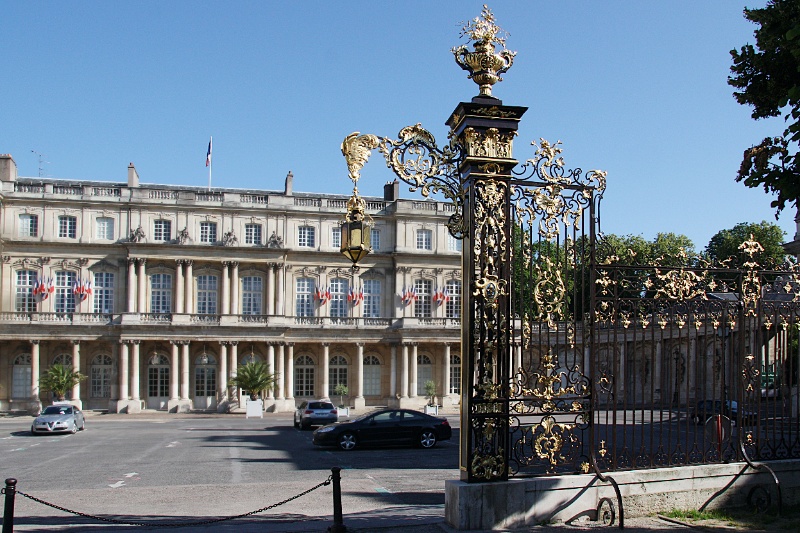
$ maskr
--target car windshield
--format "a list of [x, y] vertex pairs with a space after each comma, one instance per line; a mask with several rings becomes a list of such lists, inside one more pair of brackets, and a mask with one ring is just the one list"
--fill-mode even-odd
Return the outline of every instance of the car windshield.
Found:
[[326, 402], [310, 402], [308, 406], [308, 409], [315, 409], [324, 410], [328, 409], [330, 410], [334, 409], [334, 407], [332, 403]]
[[72, 414], [72, 407], [66, 407], [50, 406], [46, 407], [42, 414], [45, 415], [57, 415]]

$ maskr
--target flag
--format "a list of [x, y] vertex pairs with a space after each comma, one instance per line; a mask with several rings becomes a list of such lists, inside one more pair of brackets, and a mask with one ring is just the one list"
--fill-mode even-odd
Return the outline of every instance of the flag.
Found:
[[213, 137], [210, 137], [210, 139], [208, 145], [206, 161], [205, 166], [208, 167], [211, 165], [212, 157], [212, 141]]
[[315, 291], [315, 295], [316, 299], [320, 302], [320, 305], [324, 305], [331, 299], [331, 295], [330, 290], [326, 288], [322, 288], [318, 286]]
[[417, 294], [416, 287], [406, 288], [403, 292], [401, 297], [404, 305], [407, 305], [416, 300], [418, 296]]
[[351, 305], [356, 306], [360, 304], [363, 300], [364, 296], [363, 290], [359, 291], [355, 290], [351, 287], [349, 290], [348, 296], [347, 298]]

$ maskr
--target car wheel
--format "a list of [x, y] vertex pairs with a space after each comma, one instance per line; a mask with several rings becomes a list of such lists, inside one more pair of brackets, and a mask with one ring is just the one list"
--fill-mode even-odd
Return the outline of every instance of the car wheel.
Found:
[[73, 434], [77, 433], [78, 429], [77, 422], [75, 421], [73, 421], [73, 423], [70, 429], [70, 432]]
[[32, 426], [30, 431], [32, 436], [36, 436], [37, 434], [37, 433], [34, 429]]
[[79, 429], [82, 431], [85, 430], [85, 419], [83, 419], [81, 425]]
[[356, 439], [354, 434], [349, 432], [345, 432], [340, 436], [339, 441], [339, 446], [342, 450], [349, 451], [355, 448], [356, 444]]
[[294, 426], [295, 428], [299, 428], [300, 427], [300, 423], [298, 421], [296, 417], [294, 419]]
[[431, 448], [436, 445], [437, 439], [436, 434], [431, 430], [423, 430], [420, 435], [419, 443], [422, 448]]

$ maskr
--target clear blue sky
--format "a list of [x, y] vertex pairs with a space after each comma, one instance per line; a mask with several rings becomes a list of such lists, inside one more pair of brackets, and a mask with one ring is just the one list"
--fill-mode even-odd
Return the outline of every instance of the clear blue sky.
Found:
[[[39, 160], [32, 150], [44, 154], [44, 177], [125, 182], [128, 162], [134, 162], [143, 182], [206, 186], [205, 154], [209, 136], [214, 135], [213, 186], [282, 191], [286, 172], [293, 171], [295, 191], [349, 194], [350, 186], [339, 143], [352, 130], [393, 137], [404, 126], [420, 122], [442, 142], [447, 141], [444, 122], [459, 101], [469, 101], [478, 88], [455, 63], [449, 49], [466, 41], [458, 37], [463, 22], [480, 14], [482, 1], [389, 1], [217, 2], [197, 1], [75, 2], [5, 1], [0, 24], [3, 75], [0, 81], [0, 153], [12, 153], [22, 176], [38, 176]], [[727, 84], [731, 49], [753, 41], [754, 26], [742, 17], [743, 6], [762, 7], [766, 1], [545, 1], [495, 1], [490, 5], [500, 26], [509, 33], [507, 48], [518, 51], [515, 64], [493, 93], [507, 104], [529, 106], [514, 150], [519, 161], [532, 156], [530, 140], [562, 140], [567, 166], [608, 170], [608, 186], [602, 206], [602, 230], [607, 233], [640, 234], [651, 240], [658, 232], [686, 233], [701, 250], [715, 232], [742, 222], [775, 221], [770, 196], [733, 181], [744, 149], [783, 129], [782, 120], [752, 121], [749, 108], [737, 105]], [[392, 178], [376, 153], [365, 169], [359, 186], [364, 194], [381, 195], [382, 184]], [[778, 221], [791, 241], [795, 232], [793, 207]]]

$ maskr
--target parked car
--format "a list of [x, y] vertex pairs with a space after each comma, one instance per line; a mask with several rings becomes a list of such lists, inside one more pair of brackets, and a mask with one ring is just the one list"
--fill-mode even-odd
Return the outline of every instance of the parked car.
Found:
[[296, 409], [294, 416], [294, 427], [302, 429], [307, 429], [313, 426], [318, 426], [332, 423], [338, 421], [338, 411], [330, 401], [324, 400], [318, 400], [314, 401], [303, 401]]
[[[739, 416], [739, 406], [737, 402], [728, 400], [723, 403], [721, 400], [700, 400], [692, 410], [689, 417], [698, 425], [704, 423], [713, 416], [718, 415], [722, 415], [729, 418], [734, 424], [738, 422]], [[742, 423], [745, 425], [754, 425], [757, 421], [757, 413], [749, 411], [742, 411]]]
[[453, 432], [446, 418], [433, 416], [415, 411], [403, 409], [385, 409], [366, 414], [355, 419], [325, 426], [316, 430], [313, 435], [313, 444], [321, 446], [337, 446], [343, 450], [349, 451], [358, 446], [399, 445], [415, 445], [425, 448], [432, 448], [438, 441], [449, 440]]
[[42, 433], [70, 432], [74, 434], [79, 430], [85, 429], [85, 418], [83, 412], [75, 406], [64, 404], [59, 405], [55, 404], [45, 408], [40, 415], [36, 417], [31, 426], [31, 433], [34, 435]]

